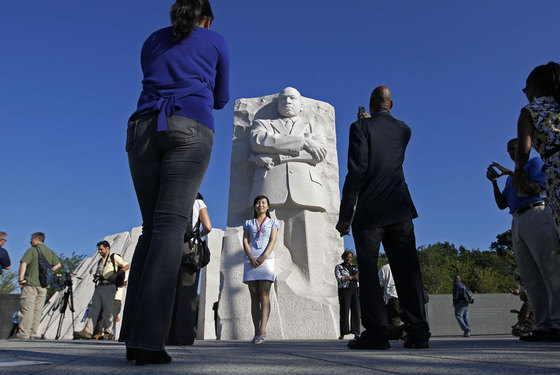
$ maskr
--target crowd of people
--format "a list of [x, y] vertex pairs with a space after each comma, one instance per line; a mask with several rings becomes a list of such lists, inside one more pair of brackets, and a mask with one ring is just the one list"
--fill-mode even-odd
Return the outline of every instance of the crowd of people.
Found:
[[[225, 38], [209, 29], [214, 18], [209, 0], [176, 0], [170, 11], [172, 26], [156, 31], [145, 40], [141, 54], [143, 86], [136, 110], [128, 121], [126, 146], [131, 174], [142, 217], [142, 231], [130, 266], [119, 256], [110, 254], [110, 244], [104, 240], [97, 244], [100, 257], [92, 306], [84, 329], [76, 333], [78, 337], [91, 338], [97, 318], [101, 313], [103, 335], [110, 333], [112, 306], [117, 288], [117, 278], [130, 269], [119, 341], [126, 343], [126, 358], [139, 365], [168, 363], [173, 360], [165, 350], [165, 344], [192, 344], [194, 340], [193, 320], [181, 318], [192, 315], [199, 270], [186, 267], [183, 257], [186, 240], [192, 238], [202, 225], [204, 234], [211, 230], [209, 216], [201, 197], [196, 199], [209, 162], [214, 133], [213, 109], [220, 110], [229, 100], [229, 53]], [[408, 125], [392, 116], [393, 99], [389, 87], [379, 86], [373, 90], [369, 104], [370, 114], [363, 112], [350, 127], [348, 169], [343, 188], [336, 230], [343, 236], [353, 232], [357, 252], [358, 270], [352, 264], [353, 253], [345, 252], [335, 269], [340, 303], [340, 340], [349, 333], [355, 336], [348, 344], [349, 349], [383, 350], [390, 348], [389, 339], [404, 338], [404, 348], [428, 349], [431, 334], [427, 319], [426, 298], [416, 248], [413, 220], [418, 216], [406, 183], [402, 165], [412, 130]], [[524, 341], [560, 341], [560, 267], [557, 250], [560, 213], [560, 65], [552, 62], [534, 69], [527, 79], [524, 91], [529, 101], [519, 115], [517, 139], [509, 142], [507, 150], [515, 163], [513, 172], [495, 162], [488, 167], [487, 177], [492, 181], [496, 203], [500, 209], [510, 208], [513, 239], [519, 270], [527, 288], [519, 295], [523, 303], [514, 329]], [[253, 216], [243, 224], [244, 282], [248, 285], [254, 329], [253, 344], [262, 344], [266, 338], [266, 329], [270, 313], [270, 291], [274, 278], [274, 248], [280, 225], [269, 213], [269, 197], [259, 195], [254, 198]], [[61, 262], [46, 245], [43, 232], [31, 235], [31, 246], [20, 262], [19, 281], [22, 291], [18, 337], [27, 338], [35, 336], [46, 293], [39, 281], [38, 266], [41, 257], [45, 257], [55, 271]], [[455, 313], [466, 337], [470, 335], [469, 308], [464, 285], [456, 276], [453, 294]], [[10, 267], [10, 261], [3, 247], [8, 235], [0, 231], [0, 274]], [[325, 150], [318, 142], [309, 140], [304, 146], [324, 159]], [[389, 262], [387, 268], [377, 269], [379, 250], [382, 243]], [[506, 188], [501, 192], [495, 180], [507, 174]], [[528, 329], [531, 313], [530, 302], [534, 311], [536, 330]], [[542, 157], [527, 159], [532, 146]], [[348, 311], [353, 316], [348, 324]]]

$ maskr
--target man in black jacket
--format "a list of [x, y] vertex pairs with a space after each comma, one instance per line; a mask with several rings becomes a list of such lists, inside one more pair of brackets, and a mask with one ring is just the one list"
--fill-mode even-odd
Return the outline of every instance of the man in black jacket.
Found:
[[382, 242], [391, 267], [406, 324], [407, 338], [404, 344], [405, 348], [428, 348], [430, 334], [423, 305], [423, 287], [416, 247], [412, 219], [416, 218], [417, 214], [406, 184], [402, 167], [406, 147], [410, 139], [411, 131], [407, 125], [391, 116], [390, 111], [393, 105], [389, 87], [379, 86], [372, 93], [369, 106], [372, 113], [352, 124], [350, 129], [348, 163], [348, 173], [344, 184], [339, 217], [336, 228], [342, 236], [348, 234], [351, 225], [357, 251], [360, 279], [360, 301], [362, 313], [362, 322], [365, 330], [359, 338], [348, 343], [350, 349], [388, 349], [390, 345], [387, 336], [387, 317], [383, 300], [383, 293], [378, 280], [377, 267], [379, 248]]

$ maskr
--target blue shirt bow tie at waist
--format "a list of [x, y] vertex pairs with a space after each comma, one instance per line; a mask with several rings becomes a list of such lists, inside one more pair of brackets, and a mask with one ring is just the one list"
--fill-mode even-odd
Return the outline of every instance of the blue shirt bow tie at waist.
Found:
[[157, 131], [163, 131], [167, 130], [167, 118], [173, 116], [175, 112], [180, 110], [184, 107], [180, 104], [181, 99], [198, 92], [209, 87], [206, 83], [193, 79], [189, 79], [175, 84], [164, 89], [159, 90], [154, 87], [145, 85], [138, 102], [138, 107], [135, 113], [130, 117], [133, 119], [141, 115], [151, 113], [158, 112], [157, 125]]

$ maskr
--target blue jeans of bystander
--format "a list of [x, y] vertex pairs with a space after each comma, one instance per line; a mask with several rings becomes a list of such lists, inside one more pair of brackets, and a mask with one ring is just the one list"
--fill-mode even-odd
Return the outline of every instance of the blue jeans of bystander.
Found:
[[457, 302], [455, 305], [455, 316], [462, 330], [465, 331], [470, 330], [469, 309], [469, 303], [467, 302]]

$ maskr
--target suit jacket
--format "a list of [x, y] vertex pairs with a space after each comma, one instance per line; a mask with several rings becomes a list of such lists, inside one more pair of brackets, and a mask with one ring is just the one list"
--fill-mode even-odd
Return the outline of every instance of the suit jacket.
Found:
[[418, 216], [407, 187], [402, 167], [404, 161], [405, 151], [411, 135], [411, 129], [403, 122], [392, 117], [389, 112], [375, 112], [370, 119], [359, 120], [351, 125], [349, 141], [348, 162], [348, 171], [343, 188], [339, 219], [343, 222], [351, 222], [353, 218], [355, 224], [370, 224], [378, 227], [412, 219]]
[[261, 194], [268, 197], [271, 205], [281, 205], [285, 203], [289, 193], [294, 202], [299, 205], [306, 206], [312, 209], [325, 210], [326, 206], [326, 196], [320, 174], [315, 166], [322, 160], [315, 159], [306, 151], [302, 150], [304, 134], [311, 134], [315, 140], [325, 146], [326, 140], [321, 126], [314, 126], [300, 119], [295, 122], [291, 130], [286, 127], [284, 118], [271, 119], [255, 120], [252, 126], [250, 134], [250, 143], [253, 150], [260, 156], [273, 158], [275, 165], [270, 169], [263, 167], [256, 167], [249, 199], [252, 207], [254, 197]]

